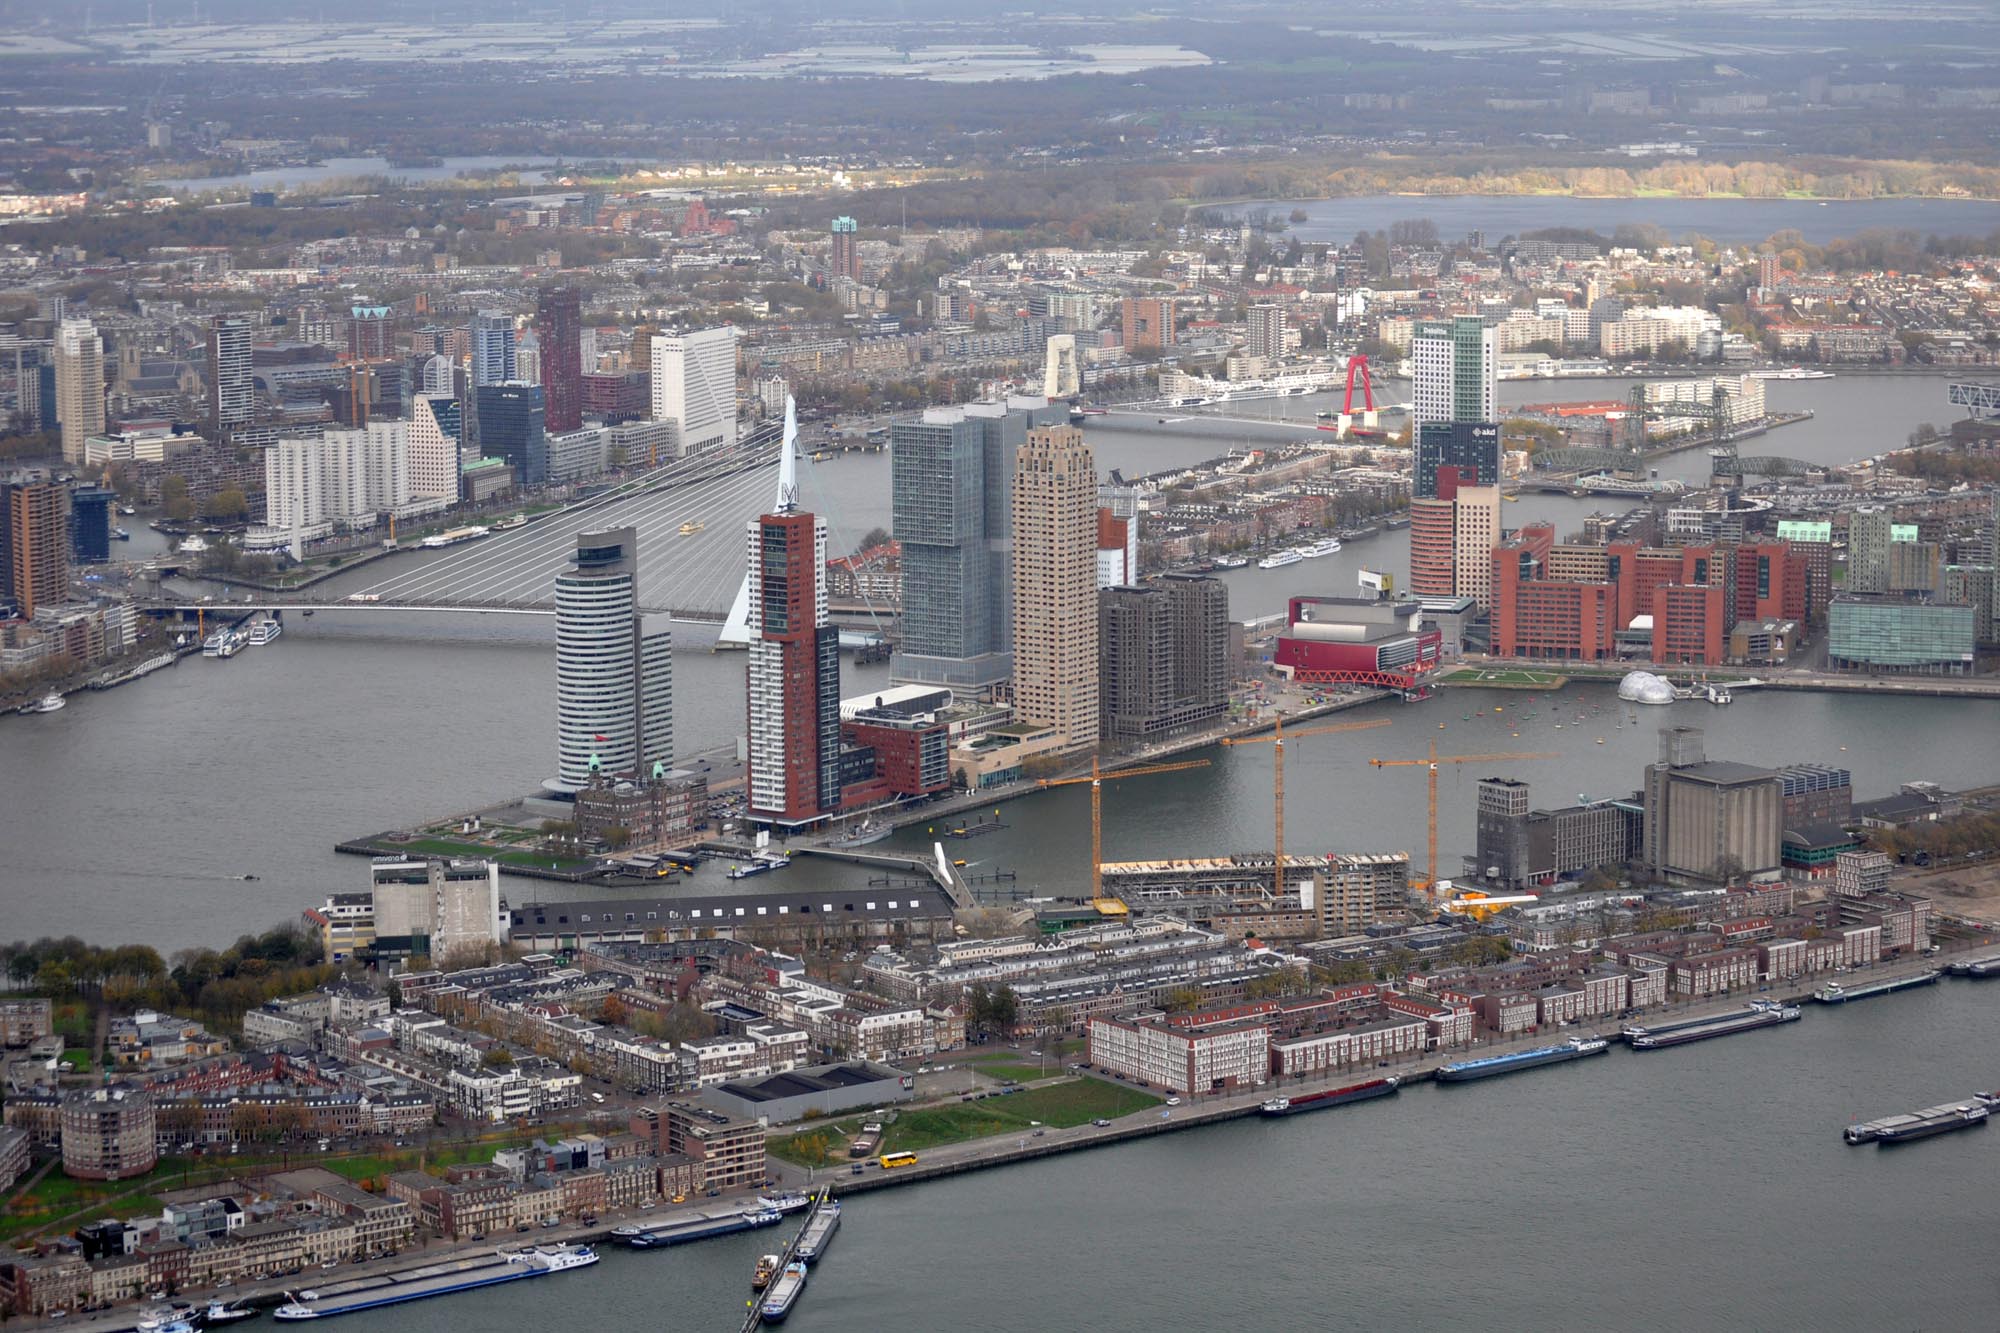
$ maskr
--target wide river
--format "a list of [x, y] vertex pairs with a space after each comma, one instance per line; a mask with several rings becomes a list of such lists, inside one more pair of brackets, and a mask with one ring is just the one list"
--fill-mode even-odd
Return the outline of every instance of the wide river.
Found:
[[1621, 224], [1659, 226], [1675, 239], [1694, 232], [1724, 244], [1755, 244], [1782, 230], [1798, 230], [1809, 243], [1820, 244], [1871, 229], [1911, 230], [1920, 234], [1985, 236], [2000, 228], [2000, 202], [1979, 200], [1895, 199], [1844, 201], [1690, 198], [1581, 198], [1565, 196], [1455, 196], [1375, 195], [1299, 201], [1277, 201], [1261, 205], [1274, 219], [1284, 219], [1294, 207], [1305, 210], [1307, 220], [1290, 224], [1288, 234], [1307, 242], [1349, 241], [1361, 230], [1383, 230], [1401, 220], [1429, 219], [1445, 241], [1454, 241], [1475, 230], [1483, 230], [1490, 245], [1502, 237], [1545, 228], [1581, 228], [1610, 237]]
[[[1826, 1012], [1787, 1028], [1650, 1056], [1629, 1055], [1278, 1123], [1248, 1121], [857, 1200], [793, 1322], [800, 1329], [1366, 1327], [1990, 1328], [2000, 1285], [1972, 1240], [1991, 1197], [1990, 1130], [1894, 1151], [1844, 1147], [1841, 1126], [2000, 1085], [2000, 989], [1955, 984]], [[226, 663], [200, 659], [42, 717], [0, 719], [0, 873], [11, 938], [63, 933], [173, 948], [223, 942], [365, 883], [366, 863], [332, 853], [336, 840], [506, 798], [546, 777], [553, 760], [553, 663], [548, 644], [479, 624], [360, 631], [325, 613]], [[1290, 748], [1290, 844], [1294, 850], [1422, 850], [1424, 785], [1418, 769], [1372, 770], [1368, 756], [1526, 751], [1553, 757], [1447, 769], [1440, 781], [1443, 870], [1471, 850], [1475, 781], [1491, 770], [1530, 779], [1544, 804], [1633, 791], [1664, 722], [1707, 725], [1711, 755], [1759, 763], [1813, 761], [1849, 766], [1864, 796], [1922, 777], [1951, 785], [1993, 781], [2000, 706], [1747, 691], [1727, 711], [1690, 703], [1633, 714], [1595, 685], [1548, 696], [1453, 690], [1423, 705], [1376, 705], [1389, 729], [1301, 740]], [[762, 1237], [739, 1237], [649, 1256], [614, 1254], [590, 1274], [431, 1303], [421, 1321], [440, 1330], [552, 1327], [585, 1308], [605, 1327], [734, 1328]], [[1105, 847], [1110, 858], [1226, 853], [1270, 845], [1270, 748], [1209, 750], [1210, 770], [1110, 785]], [[1923, 419], [1946, 420], [1941, 379], [1880, 377], [1773, 385], [1774, 402], [1815, 408], [1816, 420], [1769, 436], [1771, 450], [1833, 461], [1879, 452]], [[1074, 788], [1000, 806], [1009, 829], [959, 846], [970, 860], [1018, 872], [1017, 891], [1076, 894], [1085, 884], [1086, 798]], [[1101, 465], [1136, 476], [1282, 435], [1271, 426], [1112, 420], [1089, 428]], [[678, 728], [684, 753], [730, 745], [742, 728], [742, 658], [687, 648], [677, 654]], [[1388, 533], [1301, 568], [1230, 575], [1237, 615], [1276, 611], [1291, 591], [1348, 593], [1361, 565], [1401, 570], [1405, 541]], [[850, 536], [886, 520], [887, 459], [857, 456], [812, 468], [806, 496]], [[1591, 501], [1535, 497], [1507, 507], [1510, 526], [1540, 515], [1573, 528]], [[1622, 383], [1507, 385], [1509, 401], [1619, 395]], [[406, 1314], [355, 1315], [356, 1329], [404, 1327]], [[784, 872], [793, 884], [843, 872], [803, 864]], [[878, 668], [849, 675], [854, 693], [883, 678]], [[539, 886], [505, 880], [515, 902]], [[919, 829], [886, 846], [923, 846]]]
[[[331, 851], [341, 839], [481, 806], [532, 789], [553, 770], [553, 665], [546, 625], [463, 617], [383, 622], [326, 614], [290, 619], [283, 639], [224, 662], [197, 658], [117, 691], [79, 694], [58, 714], [0, 718], [0, 837], [9, 938], [75, 933], [100, 941], [146, 941], [167, 949], [217, 942], [277, 922], [365, 881], [365, 863]], [[1727, 713], [1693, 702], [1632, 715], [1603, 687], [1573, 687], [1555, 698], [1454, 690], [1427, 704], [1376, 706], [1392, 728], [1303, 740], [1290, 748], [1288, 822], [1293, 850], [1423, 850], [1423, 782], [1414, 770], [1373, 770], [1365, 759], [1416, 755], [1434, 738], [1444, 753], [1538, 752], [1559, 757], [1489, 766], [1530, 781], [1545, 804], [1634, 791], [1665, 721], [1709, 726], [1711, 755], [1758, 762], [1813, 761], [1851, 767], [1861, 795], [1884, 795], [1907, 780], [1992, 782], [2000, 707], [1933, 700], [1745, 692]], [[1110, 858], [1224, 853], [1270, 845], [1270, 748], [1211, 750], [1209, 770], [1110, 786], [1105, 848]], [[1941, 378], [1855, 377], [1771, 385], [1777, 405], [1813, 407], [1815, 420], [1771, 433], [1757, 447], [1827, 462], [1864, 456], [1896, 444], [1918, 420], [1948, 420]], [[1016, 873], [1018, 893], [1076, 893], [1086, 872], [1087, 801], [1076, 788], [1003, 806], [1010, 829], [964, 845], [967, 859]], [[1100, 467], [1139, 476], [1305, 430], [1245, 422], [1111, 417], [1089, 427]], [[1386, 532], [1299, 567], [1229, 573], [1233, 615], [1278, 613], [1292, 593], [1352, 594], [1360, 568], [1407, 571], [1407, 538]], [[731, 747], [743, 730], [742, 658], [689, 645], [676, 655], [677, 748], [685, 754]], [[819, 464], [806, 473], [806, 502], [833, 516], [835, 550], [888, 519], [888, 457], [866, 454]], [[1440, 778], [1441, 873], [1453, 874], [1472, 848], [1474, 788], [1487, 767], [1452, 766]], [[1532, 495], [1506, 507], [1508, 525], [1545, 517], [1567, 532], [1600, 501]], [[1621, 395], [1625, 380], [1506, 384], [1508, 401]], [[562, 895], [561, 888], [515, 879], [503, 884], [511, 900]], [[884, 669], [847, 665], [850, 694], [885, 680]], [[1698, 452], [1668, 459], [1663, 469], [1695, 477], [1706, 461]], [[904, 831], [888, 846], [925, 847], [922, 828]], [[803, 864], [785, 873], [799, 880], [842, 872]], [[160, 539], [138, 527], [132, 552], [144, 555]], [[356, 587], [383, 577], [379, 566], [349, 576]], [[706, 870], [693, 883], [716, 892], [725, 881]]]
[[[2000, 1280], [1973, 1239], [1992, 1195], [1994, 1130], [1967, 1132], [1896, 1149], [1845, 1145], [1844, 1125], [1967, 1096], [2000, 1082], [2000, 985], [1953, 983], [1835, 1009], [1815, 1006], [1795, 1025], [1658, 1053], [1627, 1053], [1465, 1086], [1420, 1085], [1392, 1099], [1280, 1121], [1253, 1119], [861, 1197], [845, 1204], [842, 1226], [787, 1326], [806, 1332], [977, 1330], [1474, 1329], [1527, 1333], [1577, 1329], [1813, 1329], [1831, 1333], [1992, 1328]], [[614, 1252], [587, 1274], [429, 1302], [418, 1318], [437, 1333], [550, 1328], [584, 1310], [604, 1329], [721, 1330], [737, 1328], [756, 1256], [777, 1238], [753, 1233], [663, 1252]], [[387, 1310], [350, 1317], [356, 1333], [410, 1327], [409, 1314]]]

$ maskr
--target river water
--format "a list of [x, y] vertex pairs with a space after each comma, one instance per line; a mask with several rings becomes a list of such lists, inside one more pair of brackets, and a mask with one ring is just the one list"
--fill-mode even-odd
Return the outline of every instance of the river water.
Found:
[[[331, 851], [337, 841], [499, 801], [535, 788], [553, 767], [553, 665], [546, 622], [463, 617], [386, 621], [325, 614], [289, 621], [284, 638], [226, 662], [196, 658], [117, 691], [79, 694], [58, 714], [0, 718], [0, 841], [10, 937], [73, 933], [109, 943], [140, 939], [168, 949], [218, 942], [289, 917], [363, 881], [365, 864]], [[1691, 702], [1632, 715], [1603, 686], [1574, 686], [1555, 697], [1454, 690], [1427, 704], [1372, 706], [1391, 728], [1301, 740], [1288, 749], [1288, 846], [1297, 851], [1409, 850], [1421, 860], [1425, 838], [1422, 780], [1416, 769], [1371, 769], [1368, 757], [1415, 757], [1434, 738], [1444, 753], [1549, 752], [1559, 757], [1492, 766], [1531, 782], [1543, 804], [1632, 792], [1666, 721], [1711, 727], [1711, 755], [1759, 763], [1814, 761], [1851, 767], [1861, 796], [1888, 794], [1902, 781], [1992, 782], [2000, 707], [1947, 701], [1745, 691], [1727, 712]], [[1209, 750], [1209, 770], [1110, 785], [1106, 798], [1106, 856], [1219, 855], [1271, 845], [1270, 747]], [[1813, 407], [1815, 420], [1764, 437], [1771, 450], [1831, 462], [1876, 453], [1924, 419], [1946, 420], [1942, 378], [1854, 377], [1771, 385], [1776, 405]], [[959, 847], [978, 869], [1014, 871], [1017, 893], [1077, 893], [1085, 882], [1089, 817], [1081, 788], [1001, 806], [1010, 828]], [[1088, 428], [1101, 467], [1139, 476], [1287, 433], [1251, 423], [1106, 418]], [[1352, 594], [1361, 567], [1406, 572], [1407, 540], [1394, 532], [1350, 542], [1340, 554], [1281, 570], [1228, 573], [1235, 616], [1273, 614], [1295, 593]], [[742, 657], [688, 645], [676, 654], [677, 747], [684, 755], [732, 746], [743, 729]], [[808, 469], [805, 498], [850, 538], [887, 521], [887, 457], [858, 454]], [[1474, 789], [1485, 767], [1449, 766], [1440, 778], [1440, 873], [1455, 874], [1472, 844]], [[1604, 501], [1532, 495], [1508, 507], [1508, 525], [1545, 517], [1567, 532]], [[1627, 382], [1507, 384], [1510, 401], [1621, 395]], [[562, 886], [507, 879], [511, 900], [576, 896]], [[885, 669], [847, 665], [850, 694], [883, 682]], [[829, 866], [801, 865], [785, 872], [799, 881], [855, 874]], [[335, 589], [364, 586], [382, 577], [379, 566], [347, 576]], [[920, 827], [883, 846], [928, 850]], [[1697, 473], [1706, 463], [1698, 452], [1666, 461]], [[131, 546], [143, 555], [159, 538], [140, 527]], [[705, 870], [693, 886], [714, 893], [724, 881]]]
[[[1659, 1053], [1627, 1053], [1469, 1085], [1415, 1087], [1392, 1099], [1280, 1121], [1252, 1119], [856, 1198], [787, 1326], [801, 1330], [1090, 1329], [1110, 1333], [1239, 1328], [1570, 1329], [1816, 1329], [1831, 1333], [1990, 1328], [2000, 1285], [1975, 1235], [1990, 1206], [1994, 1130], [1975, 1130], [1894, 1149], [1845, 1145], [1844, 1125], [1967, 1096], [2000, 1082], [2000, 986], [1953, 983], [1835, 1009], [1812, 1006], [1802, 1023]], [[755, 1257], [778, 1238], [752, 1233], [654, 1253], [613, 1252], [589, 1274], [428, 1302], [421, 1319], [440, 1333], [556, 1326], [586, 1307], [603, 1327], [714, 1331], [738, 1326]], [[409, 1314], [383, 1310], [349, 1317], [357, 1333], [408, 1326]]]
[[1903, 199], [1839, 201], [1752, 199], [1602, 199], [1559, 196], [1448, 196], [1376, 195], [1300, 201], [1278, 201], [1262, 205], [1274, 219], [1284, 219], [1294, 207], [1306, 210], [1307, 220], [1290, 224], [1288, 234], [1307, 242], [1350, 241], [1361, 230], [1384, 230], [1397, 221], [1430, 219], [1449, 243], [1476, 229], [1485, 231], [1489, 244], [1524, 231], [1558, 227], [1590, 229], [1609, 237], [1621, 224], [1663, 227], [1674, 239], [1694, 231], [1723, 244], [1755, 243], [1781, 230], [1796, 230], [1815, 245], [1875, 228], [1908, 229], [1922, 234], [1984, 236], [2000, 227], [2000, 202], [1972, 200]]

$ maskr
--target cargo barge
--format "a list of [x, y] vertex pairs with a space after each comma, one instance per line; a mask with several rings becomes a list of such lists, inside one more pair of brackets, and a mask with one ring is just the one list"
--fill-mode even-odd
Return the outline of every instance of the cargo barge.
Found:
[[839, 1203], [829, 1200], [821, 1205], [808, 1219], [798, 1240], [795, 1252], [796, 1258], [807, 1264], [815, 1263], [824, 1253], [840, 1223], [841, 1208]]
[[1981, 1095], [1970, 1100], [1941, 1105], [1914, 1112], [1848, 1126], [1842, 1135], [1850, 1145], [1860, 1145], [1872, 1142], [1885, 1146], [1909, 1142], [1945, 1133], [1977, 1127], [1987, 1122], [1995, 1097]]
[[664, 1248], [778, 1224], [783, 1215], [773, 1208], [760, 1208], [729, 1215], [700, 1217], [695, 1219], [615, 1230], [613, 1237], [632, 1249]]
[[1578, 1037], [1559, 1044], [1525, 1051], [1448, 1064], [1438, 1070], [1436, 1077], [1439, 1082], [1460, 1082], [1477, 1080], [1551, 1064], [1567, 1062], [1605, 1052], [1610, 1042], [1598, 1037]]
[[1822, 1004], [1834, 1004], [1873, 997], [1912, 988], [1935, 984], [1943, 974], [1935, 969], [1930, 969], [1916, 975], [1853, 985], [1829, 983], [1814, 993], [1813, 998]]
[[1374, 1099], [1396, 1093], [1401, 1081], [1393, 1076], [1342, 1088], [1295, 1096], [1270, 1098], [1260, 1105], [1260, 1114], [1269, 1117], [1279, 1117]]
[[1639, 1050], [1661, 1049], [1799, 1020], [1803, 1012], [1798, 1006], [1784, 1005], [1768, 1001], [1755, 1001], [1742, 1010], [1726, 1015], [1692, 1019], [1655, 1026], [1632, 1025], [1625, 1027], [1621, 1034], [1632, 1049]]
[[556, 1245], [456, 1264], [432, 1266], [349, 1285], [349, 1289], [322, 1295], [307, 1290], [274, 1310], [274, 1319], [287, 1322], [320, 1319], [575, 1270], [599, 1263], [599, 1257], [591, 1248]]
[[2000, 955], [1993, 955], [1983, 958], [1954, 961], [1944, 970], [1953, 977], [1973, 979], [1986, 979], [2000, 976]]
[[765, 1323], [781, 1323], [792, 1311], [808, 1280], [808, 1266], [803, 1262], [794, 1262], [787, 1265], [776, 1281], [772, 1283], [763, 1299], [758, 1313]]

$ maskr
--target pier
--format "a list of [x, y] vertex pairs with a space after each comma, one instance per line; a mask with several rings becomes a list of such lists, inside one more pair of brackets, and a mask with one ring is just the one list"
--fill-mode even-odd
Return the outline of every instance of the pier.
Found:
[[[799, 1227], [793, 1234], [779, 1258], [777, 1272], [781, 1274], [786, 1266], [794, 1261], [801, 1241], [820, 1210], [831, 1198], [830, 1188], [822, 1186], [814, 1195], [812, 1204], [808, 1207]], [[742, 1333], [751, 1333], [763, 1326], [763, 1293], [754, 1293], [749, 1305], [749, 1312], [742, 1326]]]

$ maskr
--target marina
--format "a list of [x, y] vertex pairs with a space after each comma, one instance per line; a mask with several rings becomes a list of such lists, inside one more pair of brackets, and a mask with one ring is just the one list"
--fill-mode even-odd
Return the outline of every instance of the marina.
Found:
[[1633, 1050], [1661, 1049], [1796, 1021], [1803, 1015], [1799, 1006], [1757, 1000], [1736, 1013], [1651, 1026], [1631, 1025], [1623, 1029], [1621, 1034]]
[[1447, 1083], [1473, 1081], [1553, 1064], [1565, 1063], [1590, 1056], [1604, 1054], [1609, 1048], [1609, 1041], [1596, 1037], [1576, 1037], [1559, 1044], [1518, 1052], [1447, 1064], [1437, 1070], [1436, 1081]]
[[555, 1245], [481, 1259], [467, 1259], [344, 1284], [327, 1292], [303, 1291], [273, 1312], [275, 1320], [290, 1322], [314, 1320], [568, 1272], [598, 1264], [599, 1257], [592, 1248]]
[[1813, 998], [1821, 1004], [1836, 1004], [1874, 997], [1912, 988], [1935, 984], [1944, 973], [1934, 968], [1913, 975], [1857, 984], [1831, 983], [1814, 992]]

